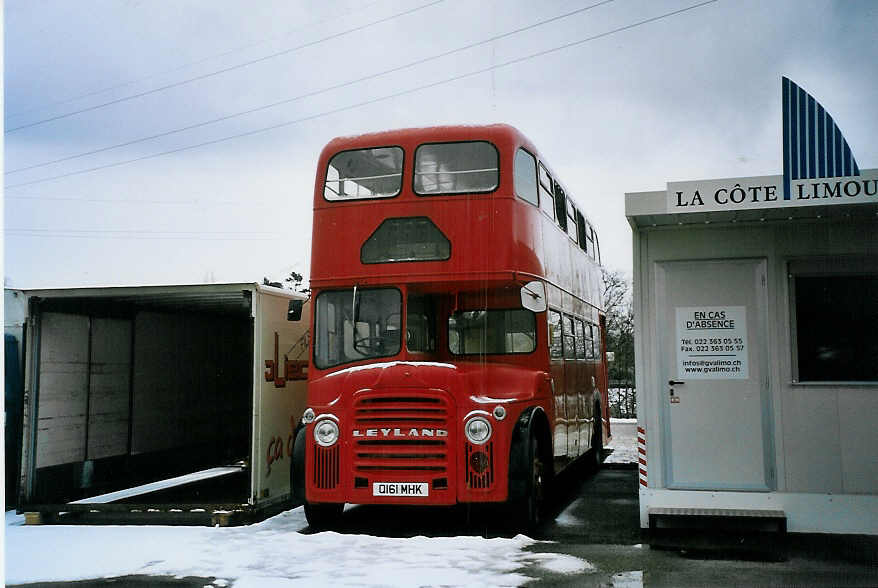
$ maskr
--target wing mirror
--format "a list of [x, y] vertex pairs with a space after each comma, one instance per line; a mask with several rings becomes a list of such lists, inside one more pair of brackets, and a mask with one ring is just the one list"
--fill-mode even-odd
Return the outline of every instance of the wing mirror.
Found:
[[290, 300], [288, 308], [287, 320], [292, 322], [301, 321], [302, 313], [304, 302], [303, 300]]
[[524, 285], [521, 289], [521, 303], [523, 308], [530, 310], [535, 313], [546, 311], [547, 307], [545, 283], [535, 280]]

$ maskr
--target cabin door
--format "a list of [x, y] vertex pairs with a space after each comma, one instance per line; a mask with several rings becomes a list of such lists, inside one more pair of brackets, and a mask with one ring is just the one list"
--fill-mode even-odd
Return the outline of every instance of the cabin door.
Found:
[[767, 356], [765, 260], [744, 260], [661, 262], [656, 264], [656, 332], [659, 339], [659, 382], [655, 383], [659, 396], [663, 444], [665, 487], [677, 489], [742, 490], [765, 491], [774, 486], [774, 477]]

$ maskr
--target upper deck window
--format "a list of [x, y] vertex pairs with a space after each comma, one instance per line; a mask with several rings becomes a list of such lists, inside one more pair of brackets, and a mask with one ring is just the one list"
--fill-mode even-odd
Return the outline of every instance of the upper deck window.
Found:
[[568, 199], [566, 204], [567, 212], [567, 222], [566, 229], [569, 236], [574, 242], [577, 242], [577, 236], [576, 211], [573, 205], [572, 200]]
[[418, 147], [415, 153], [414, 176], [414, 189], [417, 194], [424, 195], [489, 192], [495, 190], [499, 183], [499, 159], [497, 149], [490, 143], [482, 141], [472, 142], [425, 144]]
[[597, 260], [597, 257], [595, 245], [595, 233], [591, 225], [587, 223], [587, 232], [586, 234], [588, 243], [587, 244], [587, 252], [591, 258]]
[[566, 195], [560, 184], [556, 181], [554, 186], [555, 192], [555, 205], [556, 221], [562, 230], [566, 232], [567, 228], [566, 201], [567, 201]]
[[402, 181], [403, 151], [400, 147], [382, 147], [378, 148], [345, 151], [335, 154], [330, 160], [327, 171], [324, 190], [324, 198], [331, 201], [342, 201], [358, 199], [385, 198], [396, 196], [401, 191]]
[[539, 168], [540, 202], [540, 207], [550, 218], [555, 219], [555, 208], [553, 192], [553, 180], [544, 166], [540, 163]]
[[516, 154], [514, 169], [514, 185], [516, 194], [522, 199], [535, 205], [538, 205], [537, 170], [535, 157], [523, 149], [519, 149]]

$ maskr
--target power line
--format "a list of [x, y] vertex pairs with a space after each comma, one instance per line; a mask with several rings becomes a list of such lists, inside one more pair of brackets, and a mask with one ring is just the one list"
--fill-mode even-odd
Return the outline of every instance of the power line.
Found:
[[21, 117], [26, 114], [75, 101], [132, 85], [136, 83], [162, 75], [172, 73], [250, 49], [291, 35], [297, 32], [331, 21], [336, 21], [368, 9], [385, 0], [376, 0], [355, 10], [330, 18], [319, 19], [287, 31], [286, 33], [240, 46], [168, 69], [156, 72], [131, 80], [107, 87], [86, 92], [75, 96], [12, 113], [6, 114], [5, 120]]
[[279, 101], [261, 106], [156, 134], [48, 161], [6, 171], [5, 176], [33, 169], [84, 157], [131, 145], [172, 135], [272, 108], [346, 87], [393, 73], [399, 72], [428, 62], [433, 61], [508, 37], [573, 16], [614, 1], [615, 0], [603, 0], [594, 4], [553, 17], [464, 46], [435, 55], [417, 60], [379, 72]]
[[66, 173], [41, 179], [6, 186], [6, 190], [120, 166], [220, 143], [257, 134], [335, 114], [373, 104], [478, 75], [494, 70], [514, 65], [540, 57], [561, 51], [640, 26], [675, 16], [718, 1], [719, 0], [707, 0], [687, 7], [666, 13], [575, 41], [487, 67], [441, 80], [343, 107], [233, 135], [135, 158]]
[[203, 200], [195, 198], [187, 200], [165, 200], [143, 199], [132, 199], [77, 197], [51, 196], [32, 194], [27, 195], [17, 196], [6, 195], [5, 200], [12, 200], [38, 202], [49, 201], [62, 201], [82, 203], [88, 202], [93, 203], [128, 204], [148, 204], [152, 205], [156, 204], [179, 205], [202, 206], [202, 205], [219, 206], [227, 205], [234, 206], [238, 205], [255, 206], [265, 206], [267, 203], [249, 201], [245, 202], [235, 201], [225, 201]]
[[148, 229], [61, 229], [39, 228], [14, 228], [6, 230], [15, 231], [20, 231], [50, 233], [60, 232], [73, 233], [112, 233], [153, 234], [204, 235], [208, 234], [225, 235], [247, 235], [260, 234], [260, 231], [167, 231]]
[[434, 0], [426, 4], [360, 26], [291, 48], [252, 60], [211, 72], [124, 97], [108, 101], [103, 103], [7, 129], [5, 134], [33, 127], [124, 102], [188, 84], [262, 62], [334, 39], [416, 12], [443, 2], [445, 0]]
[[216, 241], [268, 241], [281, 239], [278, 234], [267, 234], [261, 235], [255, 232], [244, 232], [240, 233], [216, 231], [161, 231], [139, 230], [84, 230], [25, 228], [13, 228], [4, 230], [6, 235], [26, 237], [76, 238], [87, 239], [126, 239], [149, 240], [193, 240]]

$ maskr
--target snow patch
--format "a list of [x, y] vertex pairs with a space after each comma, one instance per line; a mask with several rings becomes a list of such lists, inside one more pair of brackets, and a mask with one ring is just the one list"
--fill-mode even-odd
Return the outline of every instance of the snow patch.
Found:
[[613, 588], [643, 588], [643, 571], [628, 571], [615, 574], [612, 577], [612, 584]]
[[569, 505], [556, 517], [554, 521], [556, 525], [563, 527], [577, 527], [582, 525], [584, 521], [570, 514], [577, 509], [577, 505], [580, 503], [581, 499], [577, 499]]
[[571, 555], [551, 553], [533, 553], [532, 557], [540, 567], [551, 572], [562, 574], [576, 574], [588, 572], [594, 572], [597, 568], [591, 563]]
[[516, 586], [532, 580], [526, 569], [536, 567], [566, 574], [592, 570], [593, 564], [565, 554], [535, 554], [524, 549], [538, 542], [525, 536], [487, 539], [478, 536], [389, 538], [328, 532], [305, 535], [298, 532], [308, 525], [301, 506], [254, 525], [239, 527], [103, 526], [24, 526], [21, 515], [6, 514], [6, 583], [82, 580], [130, 575], [185, 576], [217, 578], [212, 585], [248, 588], [323, 585], [346, 586], [403, 586], [440, 584], [444, 586], [497, 585]]
[[612, 453], [605, 459], [605, 463], [611, 464], [616, 463], [621, 464], [634, 463], [638, 463], [636, 425], [636, 419], [611, 419], [612, 440], [607, 446], [608, 449], [613, 449]]

